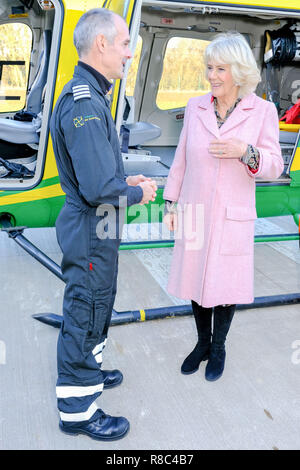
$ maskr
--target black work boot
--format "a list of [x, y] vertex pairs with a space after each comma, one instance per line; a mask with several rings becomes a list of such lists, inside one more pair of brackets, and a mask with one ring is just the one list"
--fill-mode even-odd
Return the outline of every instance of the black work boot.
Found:
[[127, 419], [123, 417], [114, 417], [106, 414], [100, 409], [98, 409], [91, 421], [87, 421], [69, 424], [62, 421], [59, 422], [59, 428], [67, 434], [73, 435], [84, 434], [94, 439], [104, 441], [110, 441], [123, 438], [129, 430], [130, 425]]
[[120, 384], [123, 380], [123, 374], [117, 369], [113, 369], [115, 370], [101, 370], [103, 378], [104, 388], [105, 389], [113, 388], [114, 387]]
[[233, 316], [235, 311], [236, 305], [230, 305], [228, 306], [218, 306], [214, 307], [214, 314], [212, 343], [210, 349], [209, 360], [206, 367], [205, 376], [206, 380], [210, 381], [214, 381], [221, 377], [223, 373], [225, 364], [225, 356], [226, 358], [225, 345], [226, 337], [230, 327]]
[[212, 308], [206, 308], [199, 306], [196, 302], [192, 301], [192, 306], [197, 329], [198, 335], [198, 341], [195, 347], [191, 353], [187, 356], [183, 363], [181, 367], [181, 374], [191, 374], [197, 371], [199, 367], [201, 361], [208, 359], [211, 339], [211, 330]]

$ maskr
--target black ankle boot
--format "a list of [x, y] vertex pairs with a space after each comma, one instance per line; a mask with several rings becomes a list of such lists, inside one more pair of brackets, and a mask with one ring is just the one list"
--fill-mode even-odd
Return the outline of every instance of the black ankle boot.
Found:
[[206, 380], [210, 381], [214, 381], [218, 379], [222, 376], [224, 370], [226, 353], [225, 350], [225, 345], [226, 337], [230, 327], [233, 316], [235, 311], [236, 305], [230, 305], [228, 306], [218, 306], [214, 308], [214, 324], [211, 348], [209, 356], [209, 360], [206, 367], [205, 376]]
[[181, 374], [191, 374], [197, 371], [201, 362], [208, 359], [209, 355], [209, 351], [211, 339], [211, 330], [212, 308], [204, 308], [198, 305], [196, 302], [192, 301], [192, 306], [196, 324], [198, 335], [198, 341], [195, 347], [191, 353], [187, 356], [183, 363], [181, 367]]

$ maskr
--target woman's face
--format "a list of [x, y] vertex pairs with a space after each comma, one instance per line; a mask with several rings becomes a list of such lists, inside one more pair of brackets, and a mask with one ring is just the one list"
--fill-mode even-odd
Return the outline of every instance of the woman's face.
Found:
[[227, 64], [220, 64], [212, 62], [207, 63], [207, 78], [211, 86], [212, 94], [217, 98], [229, 98], [237, 94], [237, 86], [234, 82], [231, 71], [231, 66]]

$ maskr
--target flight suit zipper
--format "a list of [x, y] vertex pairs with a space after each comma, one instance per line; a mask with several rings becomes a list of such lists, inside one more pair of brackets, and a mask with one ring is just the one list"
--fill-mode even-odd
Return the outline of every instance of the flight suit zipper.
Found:
[[92, 304], [91, 312], [90, 317], [88, 331], [88, 336], [91, 336], [93, 334], [95, 322], [95, 312], [96, 308], [95, 301], [93, 301]]

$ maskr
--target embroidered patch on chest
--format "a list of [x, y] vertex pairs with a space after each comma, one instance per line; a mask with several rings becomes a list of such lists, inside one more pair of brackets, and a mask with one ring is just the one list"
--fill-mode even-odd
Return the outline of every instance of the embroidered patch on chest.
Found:
[[76, 128], [83, 127], [87, 122], [95, 120], [99, 120], [100, 122], [101, 118], [100, 117], [93, 115], [88, 115], [86, 116], [77, 116], [73, 119], [73, 123]]

